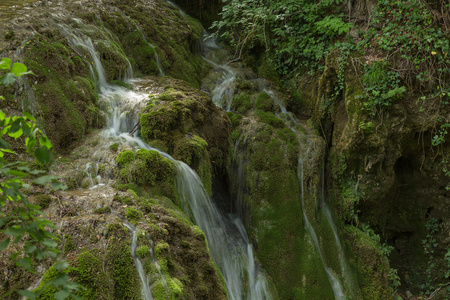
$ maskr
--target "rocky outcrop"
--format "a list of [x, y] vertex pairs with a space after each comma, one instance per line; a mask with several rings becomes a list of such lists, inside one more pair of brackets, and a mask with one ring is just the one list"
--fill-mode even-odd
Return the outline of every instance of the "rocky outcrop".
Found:
[[[346, 65], [344, 73], [345, 88], [337, 97], [335, 87], [338, 81], [338, 57], [335, 52], [329, 56], [318, 86], [318, 95], [313, 117], [317, 127], [325, 136], [330, 146], [329, 165], [330, 175], [329, 186], [334, 203], [342, 220], [353, 229], [346, 230], [346, 236], [357, 256], [360, 275], [370, 269], [375, 283], [370, 291], [366, 290], [365, 296], [380, 299], [386, 296], [388, 280], [386, 273], [390, 269], [387, 261], [377, 266], [370, 267], [374, 258], [369, 253], [377, 250], [362, 250], [361, 246], [364, 242], [356, 242], [361, 235], [355, 228], [363, 229], [368, 224], [381, 238], [378, 248], [393, 247], [388, 257], [390, 266], [398, 270], [403, 289], [420, 293], [420, 282], [431, 281], [435, 284], [444, 281], [445, 265], [444, 257], [450, 242], [446, 233], [449, 229], [449, 201], [446, 189], [448, 179], [442, 169], [446, 167], [446, 154], [449, 148], [449, 142], [443, 142], [437, 146], [432, 146], [433, 138], [441, 125], [438, 110], [449, 110], [439, 104], [440, 98], [425, 104], [421, 102], [420, 95], [410, 93], [375, 114], [371, 114], [364, 105], [362, 100], [363, 88], [360, 81], [361, 71], [358, 67], [359, 57], [351, 57]], [[431, 259], [426, 252], [426, 235], [430, 234], [429, 225], [437, 220], [436, 230], [432, 234], [436, 242], [433, 248], [434, 254]], [[427, 267], [435, 265], [431, 279], [426, 279]], [[366, 231], [366, 236], [372, 235]]]

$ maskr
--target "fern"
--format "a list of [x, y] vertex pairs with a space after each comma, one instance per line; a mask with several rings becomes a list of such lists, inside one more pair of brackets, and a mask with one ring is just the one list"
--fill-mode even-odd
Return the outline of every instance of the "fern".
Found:
[[348, 33], [350, 29], [354, 26], [352, 23], [346, 23], [342, 20], [341, 16], [336, 16], [330, 15], [325, 17], [322, 21], [316, 22], [316, 27], [318, 31], [326, 34], [330, 36], [340, 35], [344, 33]]

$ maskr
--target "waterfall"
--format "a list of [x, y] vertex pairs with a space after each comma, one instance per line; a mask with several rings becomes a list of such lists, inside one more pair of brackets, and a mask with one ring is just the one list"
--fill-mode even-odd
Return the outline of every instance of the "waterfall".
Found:
[[[349, 294], [353, 294], [351, 287], [352, 276], [346, 262], [343, 249], [341, 243], [336, 226], [333, 221], [329, 207], [325, 200], [324, 183], [322, 179], [322, 193], [320, 200], [321, 208], [326, 218], [326, 222], [333, 232], [334, 240], [338, 253], [340, 270], [340, 274], [336, 273], [327, 266], [317, 235], [307, 216], [304, 201], [303, 174], [303, 160], [299, 157], [298, 168], [298, 178], [301, 189], [301, 205], [303, 213], [303, 218], [306, 230], [310, 235], [322, 261], [324, 269], [327, 275], [336, 299], [345, 299], [349, 296], [345, 295], [341, 280], [345, 282]], [[221, 79], [212, 91], [212, 98], [215, 104], [229, 111], [232, 104], [234, 92], [234, 83], [236, 79], [236, 74], [231, 67], [226, 64], [222, 64], [214, 58], [214, 52], [219, 48], [213, 39], [204, 39], [203, 47], [204, 49], [204, 59], [216, 70], [222, 73]], [[268, 94], [279, 108], [277, 116], [280, 119], [295, 133], [298, 139], [299, 134], [296, 127], [300, 126], [300, 123], [293, 113], [289, 112], [282, 101], [277, 97], [275, 92], [268, 88], [265, 81], [259, 78], [246, 81], [256, 83], [259, 91]], [[242, 167], [239, 162], [234, 171], [238, 173], [239, 183], [241, 186], [244, 179], [242, 172]], [[239, 195], [242, 191], [242, 187], [238, 187], [237, 205], [242, 207], [242, 201]], [[236, 161], [238, 143], [235, 148], [233, 161]], [[340, 275], [342, 279], [337, 278]], [[238, 207], [239, 210], [244, 208]], [[299, 156], [302, 156], [300, 152]]]
[[[128, 132], [139, 119], [139, 112], [145, 107], [148, 94], [124, 89], [107, 83], [104, 69], [94, 45], [89, 37], [84, 36], [65, 25], [60, 25], [70, 43], [74, 46], [86, 49], [94, 63], [95, 70], [91, 71], [93, 78], [98, 78], [98, 84], [100, 88], [100, 106], [107, 119], [107, 126], [103, 131], [103, 136], [107, 139], [116, 140], [130, 145], [134, 148], [140, 148], [157, 151], [163, 156], [172, 160], [176, 166], [178, 171], [177, 180], [178, 192], [182, 201], [184, 210], [196, 223], [206, 236], [211, 255], [223, 274], [230, 299], [235, 300], [243, 299], [254, 300], [272, 299], [266, 280], [263, 274], [258, 268], [253, 255], [253, 250], [242, 223], [239, 219], [227, 218], [222, 215], [208, 196], [197, 174], [187, 164], [175, 160], [168, 154], [148, 145], [138, 138], [130, 136]], [[135, 238], [136, 230], [129, 225], [124, 225], [133, 232], [132, 252], [142, 283], [142, 288], [145, 299], [151, 299], [151, 293], [146, 276], [139, 260], [135, 253], [136, 243]], [[86, 173], [91, 174], [90, 170], [95, 163], [86, 165]], [[139, 80], [130, 80], [135, 86], [139, 84]], [[97, 183], [91, 176], [92, 184]]]
[[346, 299], [343, 292], [342, 286], [336, 276], [330, 270], [326, 265], [325, 262], [322, 251], [319, 244], [317, 236], [314, 229], [309, 221], [307, 216], [306, 211], [304, 200], [304, 174], [303, 169], [304, 167], [302, 158], [299, 158], [298, 163], [298, 173], [299, 183], [301, 190], [301, 196], [300, 198], [302, 207], [303, 215], [305, 226], [313, 240], [315, 246], [322, 260], [324, 268], [328, 276], [336, 299]]
[[147, 276], [137, 254], [136, 253], [137, 243], [136, 245], [137, 239], [137, 234], [136, 236], [137, 229], [130, 225], [131, 224], [124, 223], [124, 226], [129, 229], [132, 233], [132, 235], [131, 252], [140, 278], [142, 283], [141, 292], [142, 295], [144, 300], [153, 300], [152, 294], [150, 288], [148, 281]]
[[[248, 240], [244, 226], [239, 218], [233, 218], [232, 223], [224, 217], [210, 200], [205, 191], [197, 174], [184, 163], [180, 162], [177, 164], [178, 172], [178, 188], [184, 207], [185, 212], [191, 212], [191, 216], [199, 227], [205, 233], [212, 256], [222, 273], [226, 282], [229, 298], [233, 300], [242, 299], [256, 300], [261, 299], [272, 299], [271, 295], [268, 289], [266, 280], [262, 272], [256, 270], [252, 247]], [[246, 277], [249, 285], [244, 286], [243, 282]], [[233, 234], [233, 229], [238, 232]]]

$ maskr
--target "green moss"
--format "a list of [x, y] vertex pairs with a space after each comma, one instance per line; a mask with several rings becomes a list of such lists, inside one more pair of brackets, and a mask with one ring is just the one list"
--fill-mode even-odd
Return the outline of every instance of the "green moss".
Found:
[[13, 31], [9, 31], [5, 34], [4, 38], [6, 41], [10, 40], [14, 40], [15, 38], [15, 32]]
[[164, 278], [156, 282], [152, 287], [152, 293], [155, 299], [156, 300], [175, 300], [179, 298], [183, 291], [183, 284], [176, 278], [172, 278], [165, 274]]
[[133, 89], [133, 85], [119, 80], [114, 80], [110, 82], [112, 83], [111, 84], [123, 87], [129, 90], [132, 90]]
[[136, 30], [135, 31], [124, 36], [123, 45], [124, 45], [124, 49], [128, 56], [132, 57], [138, 70], [144, 75], [158, 75], [159, 71], [155, 59], [155, 49], [143, 38], [143, 34]]
[[136, 222], [137, 221], [143, 218], [143, 214], [141, 211], [134, 209], [136, 208], [130, 207], [126, 207], [126, 216], [128, 221], [130, 221], [130, 223], [135, 224]]
[[251, 98], [249, 94], [244, 92], [242, 92], [237, 95], [234, 96], [233, 99], [231, 107], [232, 109], [241, 114], [245, 113], [250, 110], [253, 106], [253, 104]]
[[261, 110], [257, 110], [256, 113], [256, 114], [262, 122], [266, 123], [276, 128], [282, 128], [286, 126], [282, 120], [275, 116], [275, 114], [271, 112], [266, 112]]
[[[157, 75], [157, 67], [154, 58], [155, 51], [157, 52], [162, 66], [165, 72], [172, 77], [184, 80], [195, 87], [199, 87], [203, 60], [199, 54], [195, 54], [191, 51], [195, 46], [203, 34], [203, 30], [199, 22], [190, 18], [186, 18], [167, 3], [163, 3], [156, 8], [152, 7], [149, 8], [145, 3], [138, 3], [128, 4], [124, 1], [119, 1], [118, 6], [122, 12], [135, 20], [139, 27], [141, 32], [135, 30], [136, 24], [121, 16], [118, 13], [114, 15], [104, 12], [102, 17], [105, 21], [105, 25], [112, 31], [118, 35], [120, 39], [126, 41], [123, 43], [126, 54], [133, 58], [139, 70], [144, 74], [153, 75]], [[145, 40], [145, 39], [153, 44], [155, 48], [151, 47]], [[134, 28], [131, 32], [129, 28]], [[171, 27], [171, 31], [166, 29]], [[149, 13], [142, 13], [144, 11]]]
[[114, 299], [141, 299], [140, 290], [140, 283], [139, 276], [135, 267], [129, 244], [121, 239], [127, 239], [129, 238], [126, 232], [124, 231], [123, 226], [116, 226], [116, 229], [110, 228], [115, 237], [110, 238], [108, 245], [108, 249], [105, 256], [106, 270], [113, 280], [113, 287], [112, 291]]
[[60, 290], [60, 289], [53, 285], [47, 285], [48, 282], [57, 278], [60, 273], [56, 268], [52, 266], [44, 272], [41, 282], [39, 286], [36, 290], [41, 292], [38, 298], [36, 299], [43, 300], [50, 300], [54, 299], [54, 294]]
[[76, 277], [75, 281], [85, 287], [76, 294], [83, 299], [89, 300], [98, 299], [113, 299], [113, 290], [110, 288], [113, 284], [112, 280], [108, 276], [108, 275], [104, 270], [101, 254], [96, 251], [87, 251], [80, 253], [76, 260]]
[[193, 135], [192, 137], [186, 137], [181, 139], [177, 141], [174, 151], [174, 158], [182, 161], [188, 164], [191, 168], [195, 170], [199, 176], [207, 192], [211, 195], [212, 191], [211, 166], [208, 150], [207, 149], [208, 145], [206, 141], [197, 135]]
[[169, 245], [166, 243], [157, 243], [155, 246], [154, 250], [155, 256], [158, 259], [164, 259], [168, 257], [169, 253]]
[[110, 213], [111, 211], [111, 207], [109, 206], [105, 206], [95, 209], [95, 213], [98, 214], [103, 214]]
[[356, 227], [348, 225], [344, 229], [344, 233], [347, 239], [350, 243], [351, 248], [354, 253], [353, 257], [358, 275], [358, 280], [364, 299], [388, 299], [392, 293], [392, 289], [390, 288], [387, 275], [390, 269], [388, 260], [381, 252], [373, 239]]
[[125, 166], [135, 160], [135, 154], [133, 151], [129, 150], [127, 151], [123, 151], [118, 154], [116, 158], [116, 162], [121, 166]]
[[63, 246], [64, 253], [67, 253], [71, 251], [76, 249], [76, 244], [71, 235], [66, 234], [65, 236], [64, 234], [64, 248]]
[[136, 253], [139, 257], [140, 258], [142, 259], [150, 256], [150, 250], [148, 246], [142, 246], [138, 248], [137, 247]]
[[[98, 96], [95, 92], [95, 88], [90, 78], [89, 64], [78, 56], [67, 44], [66, 40], [59, 37], [59, 33], [54, 32], [52, 38], [36, 34], [27, 44], [24, 51], [25, 58], [24, 63], [35, 75], [33, 79], [38, 83], [33, 88], [36, 97], [41, 121], [48, 136], [57, 150], [67, 150], [72, 143], [81, 138], [89, 127], [101, 127], [104, 121], [99, 112], [97, 105]], [[26, 105], [31, 104], [24, 100]]]
[[279, 75], [275, 67], [275, 65], [271, 59], [265, 55], [264, 54], [260, 60], [261, 64], [258, 68], [258, 75], [263, 78], [265, 78], [278, 85], [280, 81]]
[[52, 201], [52, 199], [50, 195], [45, 194], [42, 194], [34, 196], [34, 202], [38, 205], [43, 209], [44, 209], [48, 208]]
[[[319, 254], [315, 248], [314, 242], [305, 229], [302, 219], [303, 214], [300, 199], [300, 193], [297, 175], [297, 161], [298, 145], [295, 141], [295, 136], [290, 135], [284, 124], [277, 129], [267, 124], [261, 123], [252, 125], [251, 131], [246, 132], [244, 126], [240, 127], [243, 132], [241, 139], [252, 138], [252, 143], [248, 143], [244, 154], [246, 175], [243, 183], [240, 178], [235, 178], [237, 187], [243, 184], [248, 192], [243, 197], [242, 208], [244, 212], [244, 221], [247, 226], [250, 239], [258, 241], [256, 255], [272, 280], [281, 299], [334, 299], [333, 293]], [[265, 115], [275, 118], [273, 113], [261, 112]]]
[[227, 113], [229, 120], [230, 118], [232, 129], [234, 129], [239, 126], [240, 123], [242, 119], [242, 115], [241, 114], [237, 114], [230, 111], [228, 112]]
[[265, 111], [273, 111], [275, 107], [273, 99], [267, 93], [263, 92], [259, 94], [256, 101], [256, 108]]

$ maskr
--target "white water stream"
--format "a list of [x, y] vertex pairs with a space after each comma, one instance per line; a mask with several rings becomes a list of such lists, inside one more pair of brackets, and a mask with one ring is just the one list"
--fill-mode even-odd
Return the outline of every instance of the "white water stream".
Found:
[[129, 229], [132, 233], [132, 235], [131, 252], [140, 278], [142, 283], [141, 292], [143, 299], [148, 300], [153, 300], [153, 299], [152, 295], [147, 276], [137, 254], [136, 253], [137, 243], [136, 245], [137, 240], [137, 236], [136, 234], [137, 230], [132, 225], [125, 223], [124, 222], [124, 226]]
[[[140, 148], [158, 151], [161, 155], [174, 161], [178, 171], [177, 180], [179, 194], [186, 212], [206, 235], [211, 255], [224, 276], [229, 299], [236, 300], [244, 299], [255, 300], [272, 299], [264, 274], [258, 268], [253, 255], [253, 250], [248, 241], [244, 226], [239, 219], [231, 220], [222, 215], [208, 196], [198, 176], [189, 166], [182, 162], [174, 160], [170, 155], [148, 145], [137, 137], [129, 136], [128, 131], [135, 125], [139, 118], [139, 113], [146, 104], [148, 93], [137, 92], [110, 85], [106, 81], [105, 72], [100, 59], [90, 38], [67, 26], [61, 24], [61, 30], [65, 35], [71, 45], [87, 51], [92, 59], [94, 67], [92, 74], [97, 80], [100, 92], [100, 107], [106, 115], [107, 125], [102, 134], [105, 138], [115, 142], [126, 143], [136, 149]], [[135, 228], [125, 224], [133, 234], [133, 240], [131, 249], [142, 283], [142, 293], [145, 300], [152, 299], [147, 277], [138, 258], [135, 254]], [[102, 179], [97, 177], [95, 179], [91, 177], [94, 189]], [[87, 175], [96, 163], [92, 162], [85, 167]]]
[[[216, 105], [230, 111], [234, 93], [234, 83], [236, 79], [236, 74], [231, 67], [225, 63], [218, 61], [214, 61], [214, 51], [219, 48], [213, 39], [205, 39], [203, 46], [205, 50], [204, 59], [211, 64], [213, 68], [222, 73], [221, 79], [212, 91], [211, 94], [213, 100]], [[318, 240], [317, 235], [307, 216], [304, 201], [303, 174], [303, 159], [299, 158], [298, 174], [299, 182], [301, 189], [301, 200], [304, 223], [306, 228], [309, 233], [320, 256], [325, 270], [328, 276], [335, 298], [340, 300], [347, 299], [342, 285], [340, 280], [337, 276], [327, 265]], [[326, 217], [328, 223], [333, 232], [338, 252], [340, 271], [344, 281], [351, 287], [351, 275], [344, 256], [344, 251], [342, 247], [336, 226], [333, 221], [329, 207], [324, 198], [324, 184], [322, 184], [322, 192], [321, 207]], [[268, 94], [279, 108], [279, 112], [277, 115], [294, 133], [298, 133], [296, 129], [300, 124], [297, 118], [290, 112], [288, 112], [285, 106], [272, 90], [268, 89], [263, 80], [259, 79], [254, 79], [250, 81], [256, 81], [260, 92], [264, 92]], [[236, 175], [242, 177], [242, 173]], [[237, 188], [238, 192], [243, 188]], [[237, 167], [242, 169], [242, 165]], [[236, 150], [234, 155], [237, 155]]]

